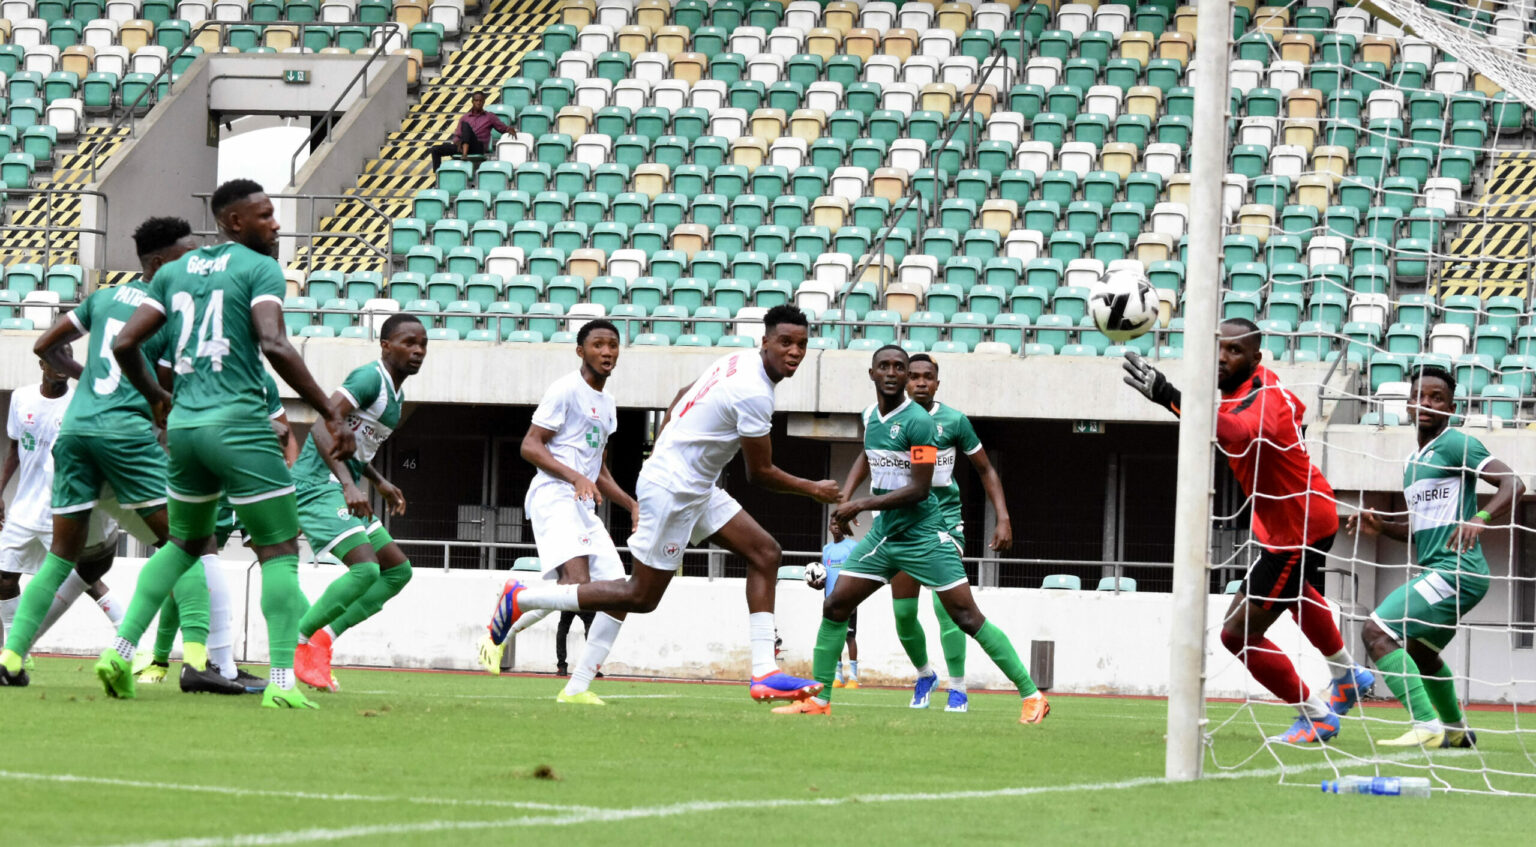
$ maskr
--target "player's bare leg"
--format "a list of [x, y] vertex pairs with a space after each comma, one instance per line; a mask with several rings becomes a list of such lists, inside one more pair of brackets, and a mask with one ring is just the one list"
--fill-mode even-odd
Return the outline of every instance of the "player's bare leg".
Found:
[[[558, 703], [588, 705], [606, 705], [601, 699], [591, 692], [589, 687], [612, 648], [625, 618], [625, 612], [598, 612], [587, 630], [585, 644], [570, 678], [556, 699]], [[557, 569], [557, 585], [583, 585], [591, 583], [589, 556], [580, 556], [567, 561]]]
[[756, 700], [802, 700], [817, 693], [831, 681], [822, 683], [789, 675], [779, 669], [774, 652], [775, 633], [774, 616], [778, 570], [782, 562], [782, 547], [746, 510], [740, 510], [707, 540], [747, 560], [746, 596], [749, 614], [749, 636], [752, 661], [750, 694]]
[[937, 593], [944, 608], [959, 629], [978, 643], [991, 659], [1016, 687], [1022, 699], [1020, 723], [1035, 724], [1043, 722], [1050, 712], [1050, 705], [1033, 681], [1028, 671], [1008, 637], [985, 617], [977, 605], [968, 582], [962, 582]]
[[1339, 731], [1339, 721], [1327, 704], [1301, 680], [1291, 660], [1266, 635], [1267, 631], [1287, 610], [1285, 604], [1252, 599], [1240, 591], [1234, 598], [1224, 619], [1221, 634], [1222, 644], [1247, 667], [1254, 679], [1281, 700], [1297, 708], [1301, 714], [1294, 726], [1276, 739], [1292, 743], [1314, 743], [1331, 739]]
[[830, 713], [831, 684], [835, 676], [837, 663], [847, 638], [849, 620], [859, 605], [885, 584], [883, 580], [849, 572], [845, 569], [841, 573], [832, 592], [823, 602], [823, 617], [817, 634], [816, 645], [813, 652], [813, 676], [823, 688], [816, 695], [789, 705], [778, 707], [773, 710], [776, 714], [826, 715]]

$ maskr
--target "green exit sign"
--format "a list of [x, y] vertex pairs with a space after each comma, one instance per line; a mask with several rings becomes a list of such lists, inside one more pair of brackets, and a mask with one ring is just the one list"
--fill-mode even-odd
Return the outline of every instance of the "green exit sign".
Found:
[[308, 70], [285, 70], [283, 77], [285, 83], [290, 84], [307, 84], [310, 82]]

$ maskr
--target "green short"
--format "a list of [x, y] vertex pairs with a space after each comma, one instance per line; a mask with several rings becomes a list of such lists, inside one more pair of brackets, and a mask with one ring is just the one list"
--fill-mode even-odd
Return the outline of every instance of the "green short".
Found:
[[937, 591], [943, 591], [968, 581], [961, 558], [961, 549], [950, 532], [931, 526], [921, 526], [899, 533], [886, 535], [878, 521], [849, 555], [842, 567], [842, 574], [887, 581], [899, 571], [907, 573], [923, 585]]
[[1443, 651], [1456, 634], [1459, 620], [1482, 600], [1489, 588], [1490, 578], [1482, 575], [1427, 569], [1391, 593], [1372, 614], [1372, 620], [1406, 646], [1409, 640], [1418, 641], [1438, 651]]
[[348, 508], [340, 485], [328, 484], [320, 486], [300, 488], [297, 493], [299, 524], [317, 557], [327, 555], [340, 559], [365, 542], [372, 544], [375, 553], [394, 541], [377, 517], [364, 519], [352, 514]]
[[298, 530], [293, 481], [279, 446], [265, 420], [250, 426], [210, 426], [174, 429], [169, 432], [168, 483], [171, 535], [186, 539], [211, 537], [216, 529], [220, 495], [228, 497], [253, 546], [267, 546], [296, 538]]
[[55, 512], [66, 513], [90, 510], [95, 506], [105, 485], [110, 485], [118, 501], [124, 507], [146, 516], [166, 507], [166, 453], [147, 429], [143, 434], [131, 436], [110, 436], [68, 433], [57, 436], [52, 451], [55, 471], [52, 492], [52, 504]]

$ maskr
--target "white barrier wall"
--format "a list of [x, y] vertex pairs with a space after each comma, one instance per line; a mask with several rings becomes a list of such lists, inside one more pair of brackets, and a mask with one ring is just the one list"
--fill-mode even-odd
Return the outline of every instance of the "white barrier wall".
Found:
[[[1153, 695], [1165, 694], [1171, 595], [1025, 589], [975, 589], [980, 606], [1012, 639], [1027, 663], [1031, 641], [1055, 641], [1054, 692]], [[476, 641], [481, 635], [505, 572], [417, 570], [410, 586], [378, 616], [343, 636], [335, 647], [336, 664], [473, 670]], [[655, 614], [630, 617], [604, 669], [615, 674], [745, 680], [750, 675], [744, 581], [676, 578]], [[905, 683], [913, 671], [895, 636], [888, 592], [882, 589], [861, 607], [858, 630], [861, 675], [870, 682]], [[777, 621], [786, 669], [808, 676], [822, 596], [798, 582], [780, 582]], [[256, 663], [266, 660], [268, 642], [259, 609], [259, 572], [234, 563], [224, 564], [236, 595], [236, 656]], [[76, 604], [38, 644], [37, 651], [89, 654], [99, 651], [112, 635], [105, 618], [87, 601]], [[1220, 644], [1213, 629], [1207, 649], [1208, 694], [1213, 697], [1266, 696]], [[1482, 642], [1472, 664], [1475, 678], [1509, 680], [1515, 661], [1523, 664], [1516, 677], [1536, 679], [1536, 655]], [[553, 615], [517, 638], [516, 670], [553, 672], [556, 621]], [[1008, 682], [975, 644], [970, 645], [967, 678], [973, 687], [1007, 689]], [[313, 599], [341, 572], [337, 566], [301, 565], [303, 590]], [[143, 561], [120, 561], [106, 579], [120, 592], [131, 592]], [[1315, 686], [1325, 684], [1327, 673], [1320, 657], [1310, 647], [1303, 651], [1300, 666], [1304, 680]], [[1288, 615], [1273, 630], [1270, 638], [1288, 652], [1296, 651], [1299, 634]], [[930, 606], [920, 613], [928, 634], [931, 663], [942, 672], [943, 659]], [[1473, 687], [1475, 699], [1506, 699], [1516, 694], [1528, 700], [1536, 693]], [[1213, 623], [1220, 620], [1231, 598], [1213, 595], [1208, 614]], [[570, 645], [573, 663], [582, 645], [582, 625], [576, 621]], [[154, 638], [151, 630], [140, 645], [147, 650]]]

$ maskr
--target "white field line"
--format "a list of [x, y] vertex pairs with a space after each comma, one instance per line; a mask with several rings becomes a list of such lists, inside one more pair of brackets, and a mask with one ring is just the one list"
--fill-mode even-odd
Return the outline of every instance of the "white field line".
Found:
[[[702, 801], [661, 806], [590, 810], [557, 815], [534, 816], [485, 821], [445, 820], [326, 829], [314, 828], [281, 832], [134, 842], [118, 847], [252, 847], [340, 841], [350, 839], [444, 832], [513, 829], [543, 826], [552, 827], [674, 817], [720, 811], [730, 811], [838, 806], [875, 803], [901, 803], [989, 799], [1083, 792], [1124, 790], [1172, 783], [1163, 777], [1141, 777], [1121, 781], [947, 792], [855, 795], [838, 798], [791, 798], [732, 801]], [[1336, 769], [1335, 763], [1325, 761], [1287, 767], [1282, 766], [1216, 774], [1207, 779], [1226, 780], [1291, 775], [1306, 772]], [[1420, 757], [1418, 750], [1376, 758], [1375, 762], [1345, 763], [1336, 766], [1345, 769], [1389, 761], [1404, 761]], [[1436, 758], [1475, 755], [1475, 751], [1447, 751]]]
[[353, 802], [520, 809], [538, 811], [587, 813], [600, 810], [595, 807], [514, 801], [478, 800], [452, 798], [328, 793], [258, 789], [198, 784], [183, 784], [67, 774], [43, 774], [0, 770], [0, 779], [28, 782], [49, 782], [145, 789], [156, 791], [174, 791], [215, 794], [237, 797], [256, 797], [333, 802]]

